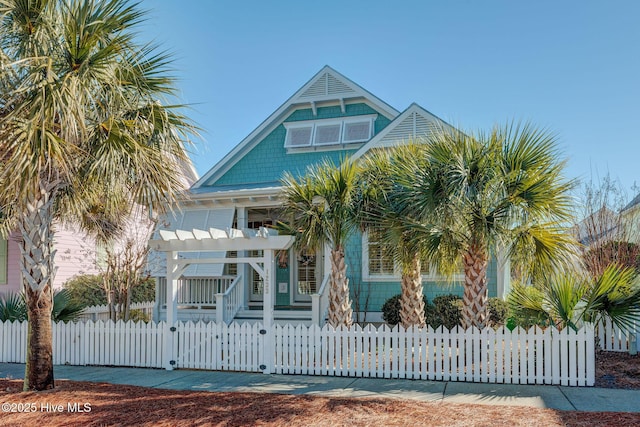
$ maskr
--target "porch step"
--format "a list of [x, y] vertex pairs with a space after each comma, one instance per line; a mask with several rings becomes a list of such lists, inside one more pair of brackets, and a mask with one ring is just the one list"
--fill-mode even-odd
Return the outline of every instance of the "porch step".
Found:
[[[303, 324], [308, 326], [311, 325], [311, 310], [293, 310], [283, 311], [279, 310], [274, 312], [274, 322], [277, 324], [282, 325], [290, 323], [293, 324]], [[236, 315], [234, 319], [235, 321], [260, 322], [263, 318], [263, 314], [262, 310], [240, 310]]]

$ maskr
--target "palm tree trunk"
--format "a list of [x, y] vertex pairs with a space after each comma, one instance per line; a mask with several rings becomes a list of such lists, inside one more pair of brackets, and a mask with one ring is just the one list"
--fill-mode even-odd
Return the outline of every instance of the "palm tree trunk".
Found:
[[403, 271], [401, 287], [400, 312], [400, 321], [404, 329], [414, 325], [420, 327], [425, 327], [425, 321], [423, 291], [419, 253], [412, 258], [411, 266], [408, 271]]
[[25, 204], [22, 217], [19, 223], [22, 240], [20, 248], [22, 281], [26, 299], [28, 318], [27, 353], [24, 386], [24, 390], [41, 390], [52, 389], [54, 385], [52, 350], [52, 322], [51, 318], [53, 305], [52, 286], [55, 274], [54, 259], [55, 252], [52, 248], [53, 236], [52, 222], [53, 218], [53, 191], [47, 191], [42, 184], [40, 188]]
[[478, 245], [472, 245], [464, 256], [464, 266], [465, 278], [463, 302], [462, 317], [462, 321], [463, 327], [468, 328], [474, 326], [482, 330], [486, 325], [487, 317], [487, 303], [488, 293], [486, 273], [488, 261], [488, 255], [484, 249]]
[[328, 322], [332, 327], [336, 328], [343, 325], [349, 328], [352, 324], [352, 307], [350, 299], [349, 286], [348, 280], [346, 276], [346, 266], [343, 248], [339, 247], [331, 251], [331, 273], [330, 278], [329, 301]]

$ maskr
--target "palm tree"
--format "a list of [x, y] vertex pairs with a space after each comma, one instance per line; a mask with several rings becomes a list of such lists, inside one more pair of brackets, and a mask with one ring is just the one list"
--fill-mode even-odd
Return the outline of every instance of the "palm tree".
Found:
[[425, 141], [423, 153], [405, 164], [407, 171], [402, 175], [410, 178], [398, 183], [398, 196], [417, 237], [424, 239], [428, 256], [441, 272], [450, 276], [460, 264], [464, 270], [463, 326], [484, 328], [487, 318], [487, 267], [489, 259], [496, 247], [506, 248], [514, 264], [531, 275], [569, 262], [572, 242], [564, 226], [569, 223], [571, 198], [568, 193], [573, 184], [562, 177], [564, 163], [558, 159], [558, 153], [553, 135], [528, 125], [508, 125], [502, 128], [496, 127], [487, 134], [468, 135], [456, 130], [442, 128], [434, 130]]
[[352, 323], [352, 307], [349, 291], [349, 282], [347, 278], [344, 247], [348, 236], [355, 230], [354, 195], [356, 190], [357, 166], [346, 158], [337, 166], [329, 159], [308, 168], [305, 175], [298, 178], [287, 172], [282, 180], [283, 186], [283, 214], [287, 221], [279, 226], [297, 237], [295, 243], [297, 249], [321, 249], [328, 244], [331, 249], [331, 271], [330, 278], [328, 324], [336, 328], [342, 325], [349, 327]]
[[392, 257], [401, 267], [400, 323], [406, 328], [412, 326], [425, 327], [425, 319], [421, 264], [424, 254], [423, 241], [416, 236], [407, 217], [403, 204], [397, 198], [397, 182], [414, 179], [403, 175], [407, 170], [403, 165], [420, 154], [421, 147], [411, 142], [397, 146], [389, 150], [376, 150], [370, 153], [363, 159], [358, 188], [358, 213], [360, 226], [371, 235], [375, 233], [379, 244], [386, 249], [386, 255]]
[[3, 0], [0, 4], [0, 213], [0, 231], [16, 229], [20, 232], [21, 268], [29, 322], [24, 388], [32, 390], [50, 389], [54, 386], [51, 337], [52, 284], [55, 272], [53, 241], [54, 221], [78, 223], [86, 230], [106, 239], [117, 233], [133, 202], [157, 210], [172, 200], [179, 187], [178, 164], [187, 160], [183, 142], [194, 128], [175, 106], [164, 105], [163, 101], [174, 94], [174, 80], [166, 74], [170, 59], [166, 54], [159, 54], [153, 46], [136, 44], [134, 30], [145, 14], [125, 0]]

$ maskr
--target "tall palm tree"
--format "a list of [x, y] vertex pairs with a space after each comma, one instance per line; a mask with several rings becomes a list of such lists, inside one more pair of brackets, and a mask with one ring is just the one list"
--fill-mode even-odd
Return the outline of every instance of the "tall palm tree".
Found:
[[0, 231], [16, 229], [20, 232], [21, 269], [29, 322], [24, 389], [41, 390], [54, 387], [51, 334], [52, 284], [55, 273], [55, 252], [52, 247], [55, 221], [78, 223], [86, 230], [105, 238], [115, 234], [126, 216], [131, 201], [157, 210], [172, 200], [180, 185], [178, 164], [187, 160], [183, 142], [194, 128], [179, 112], [179, 106], [164, 105], [165, 98], [175, 95], [174, 80], [167, 74], [170, 58], [165, 54], [159, 54], [153, 46], [136, 44], [134, 30], [145, 14], [125, 0], [1, 0], [0, 6]]
[[331, 263], [328, 323], [335, 328], [342, 325], [349, 327], [352, 323], [352, 307], [349, 291], [349, 282], [347, 278], [344, 247], [348, 237], [355, 230], [354, 195], [356, 190], [357, 166], [346, 158], [337, 166], [332, 161], [326, 160], [308, 168], [305, 175], [298, 178], [287, 172], [282, 180], [283, 186], [283, 214], [287, 222], [279, 225], [296, 236], [296, 249], [321, 249], [328, 244], [331, 249]]
[[460, 264], [464, 270], [463, 325], [484, 328], [487, 318], [487, 264], [496, 247], [506, 248], [515, 265], [532, 274], [569, 262], [572, 241], [564, 226], [569, 223], [571, 198], [568, 193], [573, 184], [562, 177], [564, 162], [560, 160], [554, 136], [547, 132], [528, 125], [511, 125], [496, 127], [486, 134], [468, 135], [452, 129], [436, 129], [428, 136], [423, 153], [404, 165], [408, 169], [404, 176], [412, 178], [398, 183], [398, 196], [417, 235], [425, 241], [427, 253], [441, 272], [451, 275]]
[[413, 176], [403, 176], [407, 171], [405, 164], [420, 155], [421, 147], [412, 142], [386, 150], [376, 150], [367, 154], [362, 163], [358, 189], [358, 208], [356, 209], [361, 227], [371, 234], [376, 233], [378, 242], [386, 249], [386, 255], [392, 257], [401, 268], [400, 322], [405, 329], [413, 325], [421, 327], [425, 326], [424, 304], [421, 265], [424, 253], [423, 242], [415, 233], [407, 217], [407, 211], [397, 197], [398, 182], [412, 180]]

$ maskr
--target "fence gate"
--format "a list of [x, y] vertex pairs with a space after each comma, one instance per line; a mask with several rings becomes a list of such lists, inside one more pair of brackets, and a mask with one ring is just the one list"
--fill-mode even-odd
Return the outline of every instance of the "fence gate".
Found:
[[173, 364], [173, 368], [184, 368], [229, 371], [262, 372], [264, 361], [264, 335], [260, 333], [263, 328], [260, 323], [251, 324], [247, 323], [239, 324], [235, 322], [231, 324], [199, 321], [196, 323], [190, 322], [178, 322], [175, 326], [174, 349], [173, 353], [176, 357]]

